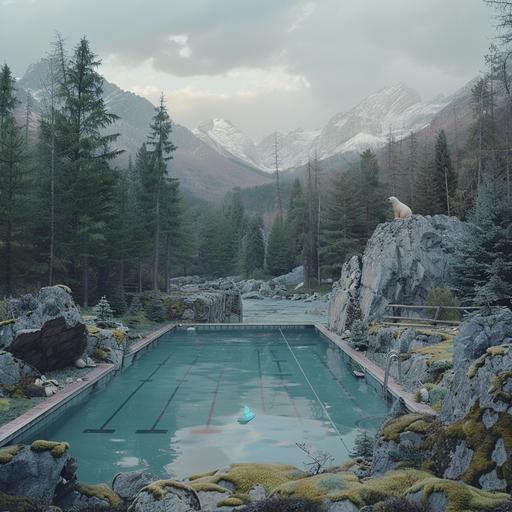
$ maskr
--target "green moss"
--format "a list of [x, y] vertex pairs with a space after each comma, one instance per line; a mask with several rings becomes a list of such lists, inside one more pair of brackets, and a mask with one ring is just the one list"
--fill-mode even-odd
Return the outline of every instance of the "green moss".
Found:
[[449, 503], [446, 512], [473, 512], [476, 510], [490, 510], [496, 506], [510, 501], [510, 496], [504, 493], [489, 492], [473, 487], [461, 482], [430, 477], [412, 486], [407, 492], [412, 493], [423, 491], [425, 498], [436, 492], [443, 492], [449, 500]]
[[511, 394], [504, 391], [504, 386], [509, 379], [512, 379], [512, 371], [508, 371], [501, 374], [497, 375], [493, 378], [491, 387], [489, 391], [495, 401], [501, 401], [507, 403], [512, 403], [512, 398]]
[[13, 319], [10, 319], [6, 320], [0, 321], [0, 327], [2, 327], [10, 324], [14, 324], [15, 322], [15, 320]]
[[122, 345], [124, 343], [126, 336], [126, 334], [124, 330], [117, 328], [115, 329], [113, 329], [112, 332], [115, 338], [118, 345]]
[[35, 440], [31, 445], [31, 450], [38, 452], [46, 451], [50, 451], [54, 458], [58, 458], [62, 456], [69, 448], [69, 444], [66, 442], [61, 442], [41, 440]]
[[17, 444], [15, 445], [11, 445], [0, 448], [0, 465], [11, 461], [25, 446], [21, 444]]
[[96, 348], [93, 352], [92, 356], [96, 359], [102, 361], [107, 361], [108, 359], [108, 352], [105, 350], [100, 348]]
[[421, 434], [426, 432], [434, 420], [434, 417], [416, 413], [411, 414], [407, 414], [391, 420], [386, 423], [383, 429], [383, 435], [385, 440], [398, 442], [402, 432], [410, 431]]
[[181, 482], [176, 481], [172, 480], [159, 480], [152, 483], [142, 489], [141, 492], [146, 492], [152, 495], [154, 499], [159, 500], [163, 499], [168, 493], [170, 489], [178, 489], [187, 490], [194, 493], [196, 492], [189, 486]]
[[244, 501], [241, 499], [237, 497], [229, 497], [219, 502], [217, 506], [220, 507], [233, 507], [240, 506], [244, 505]]
[[108, 501], [111, 507], [115, 509], [121, 507], [123, 502], [119, 495], [113, 491], [110, 487], [105, 484], [90, 485], [79, 483], [75, 488], [82, 494], [89, 497], [94, 497], [104, 501]]
[[269, 492], [280, 485], [292, 480], [304, 477], [307, 474], [290, 465], [256, 463], [252, 464], [232, 464], [227, 472], [213, 476], [210, 481], [217, 484], [223, 480], [231, 483], [236, 486], [236, 491], [245, 494], [249, 492], [255, 485], [260, 484]]
[[446, 433], [448, 437], [465, 440], [468, 445], [474, 452], [470, 465], [460, 479], [465, 482], [472, 485], [478, 485], [481, 476], [495, 469], [499, 477], [507, 480], [509, 490], [512, 484], [512, 468], [510, 458], [502, 467], [496, 467], [496, 463], [492, 459], [492, 453], [499, 438], [503, 439], [506, 449], [510, 452], [512, 448], [512, 417], [505, 412], [499, 414], [498, 420], [490, 429], [486, 429], [482, 421], [482, 416], [485, 410], [479, 408], [478, 402], [464, 419], [446, 428]]
[[508, 348], [507, 348], [503, 346], [491, 346], [493, 347], [489, 347], [486, 351], [486, 353], [492, 357], [503, 355], [507, 352]]
[[0, 510], [4, 511], [13, 512], [38, 512], [40, 509], [33, 504], [30, 499], [26, 497], [16, 496], [12, 496], [4, 493], [0, 491]]
[[0, 412], [4, 412], [9, 410], [10, 408], [10, 402], [8, 399], [0, 398]]
[[[453, 359], [453, 336], [444, 334], [444, 339], [442, 342], [422, 347], [414, 348], [411, 352], [426, 356], [426, 363], [429, 367], [436, 363], [441, 361], [451, 363]], [[432, 335], [441, 335], [438, 333], [430, 333], [427, 331], [422, 331], [421, 334]]]
[[207, 477], [213, 476], [217, 471], [218, 470], [211, 470], [213, 471], [203, 473], [190, 475], [188, 478], [189, 481], [193, 481]]
[[223, 493], [227, 492], [227, 489], [216, 484], [209, 482], [195, 482], [197, 483], [192, 483], [188, 485], [197, 492], [216, 492]]
[[420, 390], [416, 390], [414, 396], [414, 398], [417, 403], [421, 403], [422, 401], [422, 397], [421, 392]]
[[92, 324], [87, 324], [87, 331], [89, 335], [96, 337], [100, 334], [100, 330], [96, 325]]
[[477, 373], [480, 367], [481, 368], [485, 363], [486, 359], [488, 355], [489, 354], [485, 353], [484, 354], [474, 361], [469, 368], [467, 373], [467, 377], [471, 379], [476, 376]]
[[401, 496], [411, 485], [432, 475], [423, 471], [407, 469], [409, 470], [388, 471], [383, 477], [361, 481], [352, 473], [321, 474], [286, 483], [274, 490], [272, 496], [301, 498], [306, 500], [319, 502], [328, 499], [332, 501], [348, 500], [358, 507], [362, 507], [366, 505], [371, 505], [382, 499], [382, 497]]

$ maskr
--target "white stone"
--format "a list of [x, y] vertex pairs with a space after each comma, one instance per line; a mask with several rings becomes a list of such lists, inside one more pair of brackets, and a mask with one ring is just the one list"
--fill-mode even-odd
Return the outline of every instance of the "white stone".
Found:
[[84, 359], [82, 358], [80, 358], [76, 360], [75, 363], [74, 362], [76, 368], [81, 369], [85, 368], [86, 367], [86, 363]]

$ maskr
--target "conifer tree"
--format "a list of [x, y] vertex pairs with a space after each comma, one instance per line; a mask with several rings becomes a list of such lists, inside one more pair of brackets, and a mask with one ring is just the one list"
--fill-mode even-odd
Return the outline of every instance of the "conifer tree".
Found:
[[451, 204], [455, 195], [457, 184], [457, 177], [453, 167], [449, 150], [445, 131], [441, 130], [437, 135], [435, 147], [435, 171], [434, 176], [436, 191], [444, 191], [444, 200], [439, 202], [445, 203], [442, 211], [436, 213], [444, 213], [450, 216], [452, 208]]
[[441, 182], [436, 174], [435, 163], [431, 147], [427, 145], [424, 149], [424, 152], [419, 170], [415, 212], [424, 215], [432, 215], [444, 212], [446, 207], [446, 201], [442, 199], [445, 197], [443, 193], [445, 187], [441, 188]]
[[70, 274], [81, 284], [84, 307], [88, 305], [91, 263], [96, 262], [105, 256], [108, 226], [112, 212], [112, 197], [115, 181], [115, 176], [108, 164], [121, 152], [110, 147], [118, 137], [118, 133], [104, 134], [107, 129], [117, 120], [117, 116], [108, 112], [103, 99], [103, 80], [97, 70], [100, 62], [91, 50], [88, 41], [84, 36], [78, 44], [71, 59], [66, 63], [60, 88], [62, 106], [56, 118], [56, 140], [57, 152], [64, 165], [59, 184], [62, 201], [60, 231], [64, 239], [62, 245], [68, 250], [66, 255], [70, 268]]
[[258, 271], [263, 271], [265, 260], [265, 243], [263, 235], [263, 220], [259, 217], [254, 217], [248, 221], [247, 233], [245, 239], [243, 254], [245, 262], [244, 267], [245, 274], [249, 276]]
[[296, 178], [291, 189], [290, 198], [287, 214], [286, 223], [286, 228], [290, 237], [290, 243], [292, 254], [294, 258], [294, 265], [302, 263], [306, 232], [307, 210], [306, 201], [300, 180]]
[[287, 230], [283, 218], [279, 215], [277, 215], [272, 225], [267, 243], [266, 262], [267, 269], [270, 274], [276, 276], [287, 273], [291, 270], [292, 262], [292, 257], [290, 249], [290, 243]]
[[150, 164], [145, 171], [147, 171], [144, 182], [146, 194], [151, 198], [151, 211], [153, 234], [153, 289], [158, 291], [159, 285], [159, 272], [160, 262], [161, 240], [163, 217], [163, 198], [166, 188], [169, 184], [169, 178], [167, 174], [167, 162], [172, 158], [172, 154], [176, 148], [170, 139], [172, 128], [172, 124], [168, 114], [163, 94], [160, 99], [160, 104], [155, 110], [155, 114], [150, 125], [151, 131], [148, 140], [150, 159]]

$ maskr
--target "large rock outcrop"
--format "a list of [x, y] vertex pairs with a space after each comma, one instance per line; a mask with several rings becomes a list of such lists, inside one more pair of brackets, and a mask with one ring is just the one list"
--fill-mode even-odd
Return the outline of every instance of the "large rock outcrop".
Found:
[[[416, 215], [404, 220], [399, 219], [379, 225], [368, 242], [362, 258], [355, 257], [344, 264], [340, 280], [334, 284], [331, 295], [329, 313], [329, 328], [340, 333], [349, 328], [354, 320], [358, 318], [368, 321], [382, 316], [388, 304], [423, 304], [430, 290], [435, 287], [445, 285], [448, 279], [449, 262], [456, 241], [463, 229], [463, 223], [456, 218], [443, 215], [427, 216]], [[395, 311], [405, 315], [406, 311]]]
[[475, 487], [490, 491], [510, 491], [512, 486], [512, 313], [509, 309], [497, 309], [476, 314], [466, 320], [461, 326], [459, 334], [453, 339], [453, 347], [450, 352], [449, 346], [452, 342], [448, 339], [436, 345], [427, 345], [423, 348], [442, 347], [432, 351], [433, 362], [441, 361], [452, 352], [453, 356], [453, 370], [447, 369], [437, 380], [438, 384], [431, 391], [443, 391], [439, 418], [411, 413], [390, 419], [381, 430], [374, 448], [372, 475], [380, 475], [405, 463], [415, 467], [420, 466], [433, 472], [437, 477], [462, 481]]
[[7, 305], [8, 316], [13, 319], [0, 327], [0, 347], [32, 366], [42, 372], [63, 368], [70, 365], [83, 354], [87, 342], [86, 328], [79, 311], [73, 300], [69, 289], [63, 286], [44, 287], [35, 295], [28, 294], [18, 299], [11, 299]]

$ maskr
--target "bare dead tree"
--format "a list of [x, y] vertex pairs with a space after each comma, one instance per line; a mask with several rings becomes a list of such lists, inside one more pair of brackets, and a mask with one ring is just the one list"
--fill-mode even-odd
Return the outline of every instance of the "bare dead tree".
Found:
[[274, 135], [274, 162], [275, 166], [276, 184], [276, 191], [277, 199], [279, 214], [282, 218], [283, 212], [282, 200], [280, 184], [279, 167], [279, 155], [278, 140], [277, 131]]
[[317, 450], [310, 445], [304, 442], [297, 442], [296, 445], [301, 451], [303, 451], [310, 460], [309, 462], [305, 462], [303, 463], [306, 469], [310, 474], [315, 475], [319, 474], [325, 471], [327, 465], [332, 463], [335, 460], [333, 456], [328, 453], [321, 450]]

